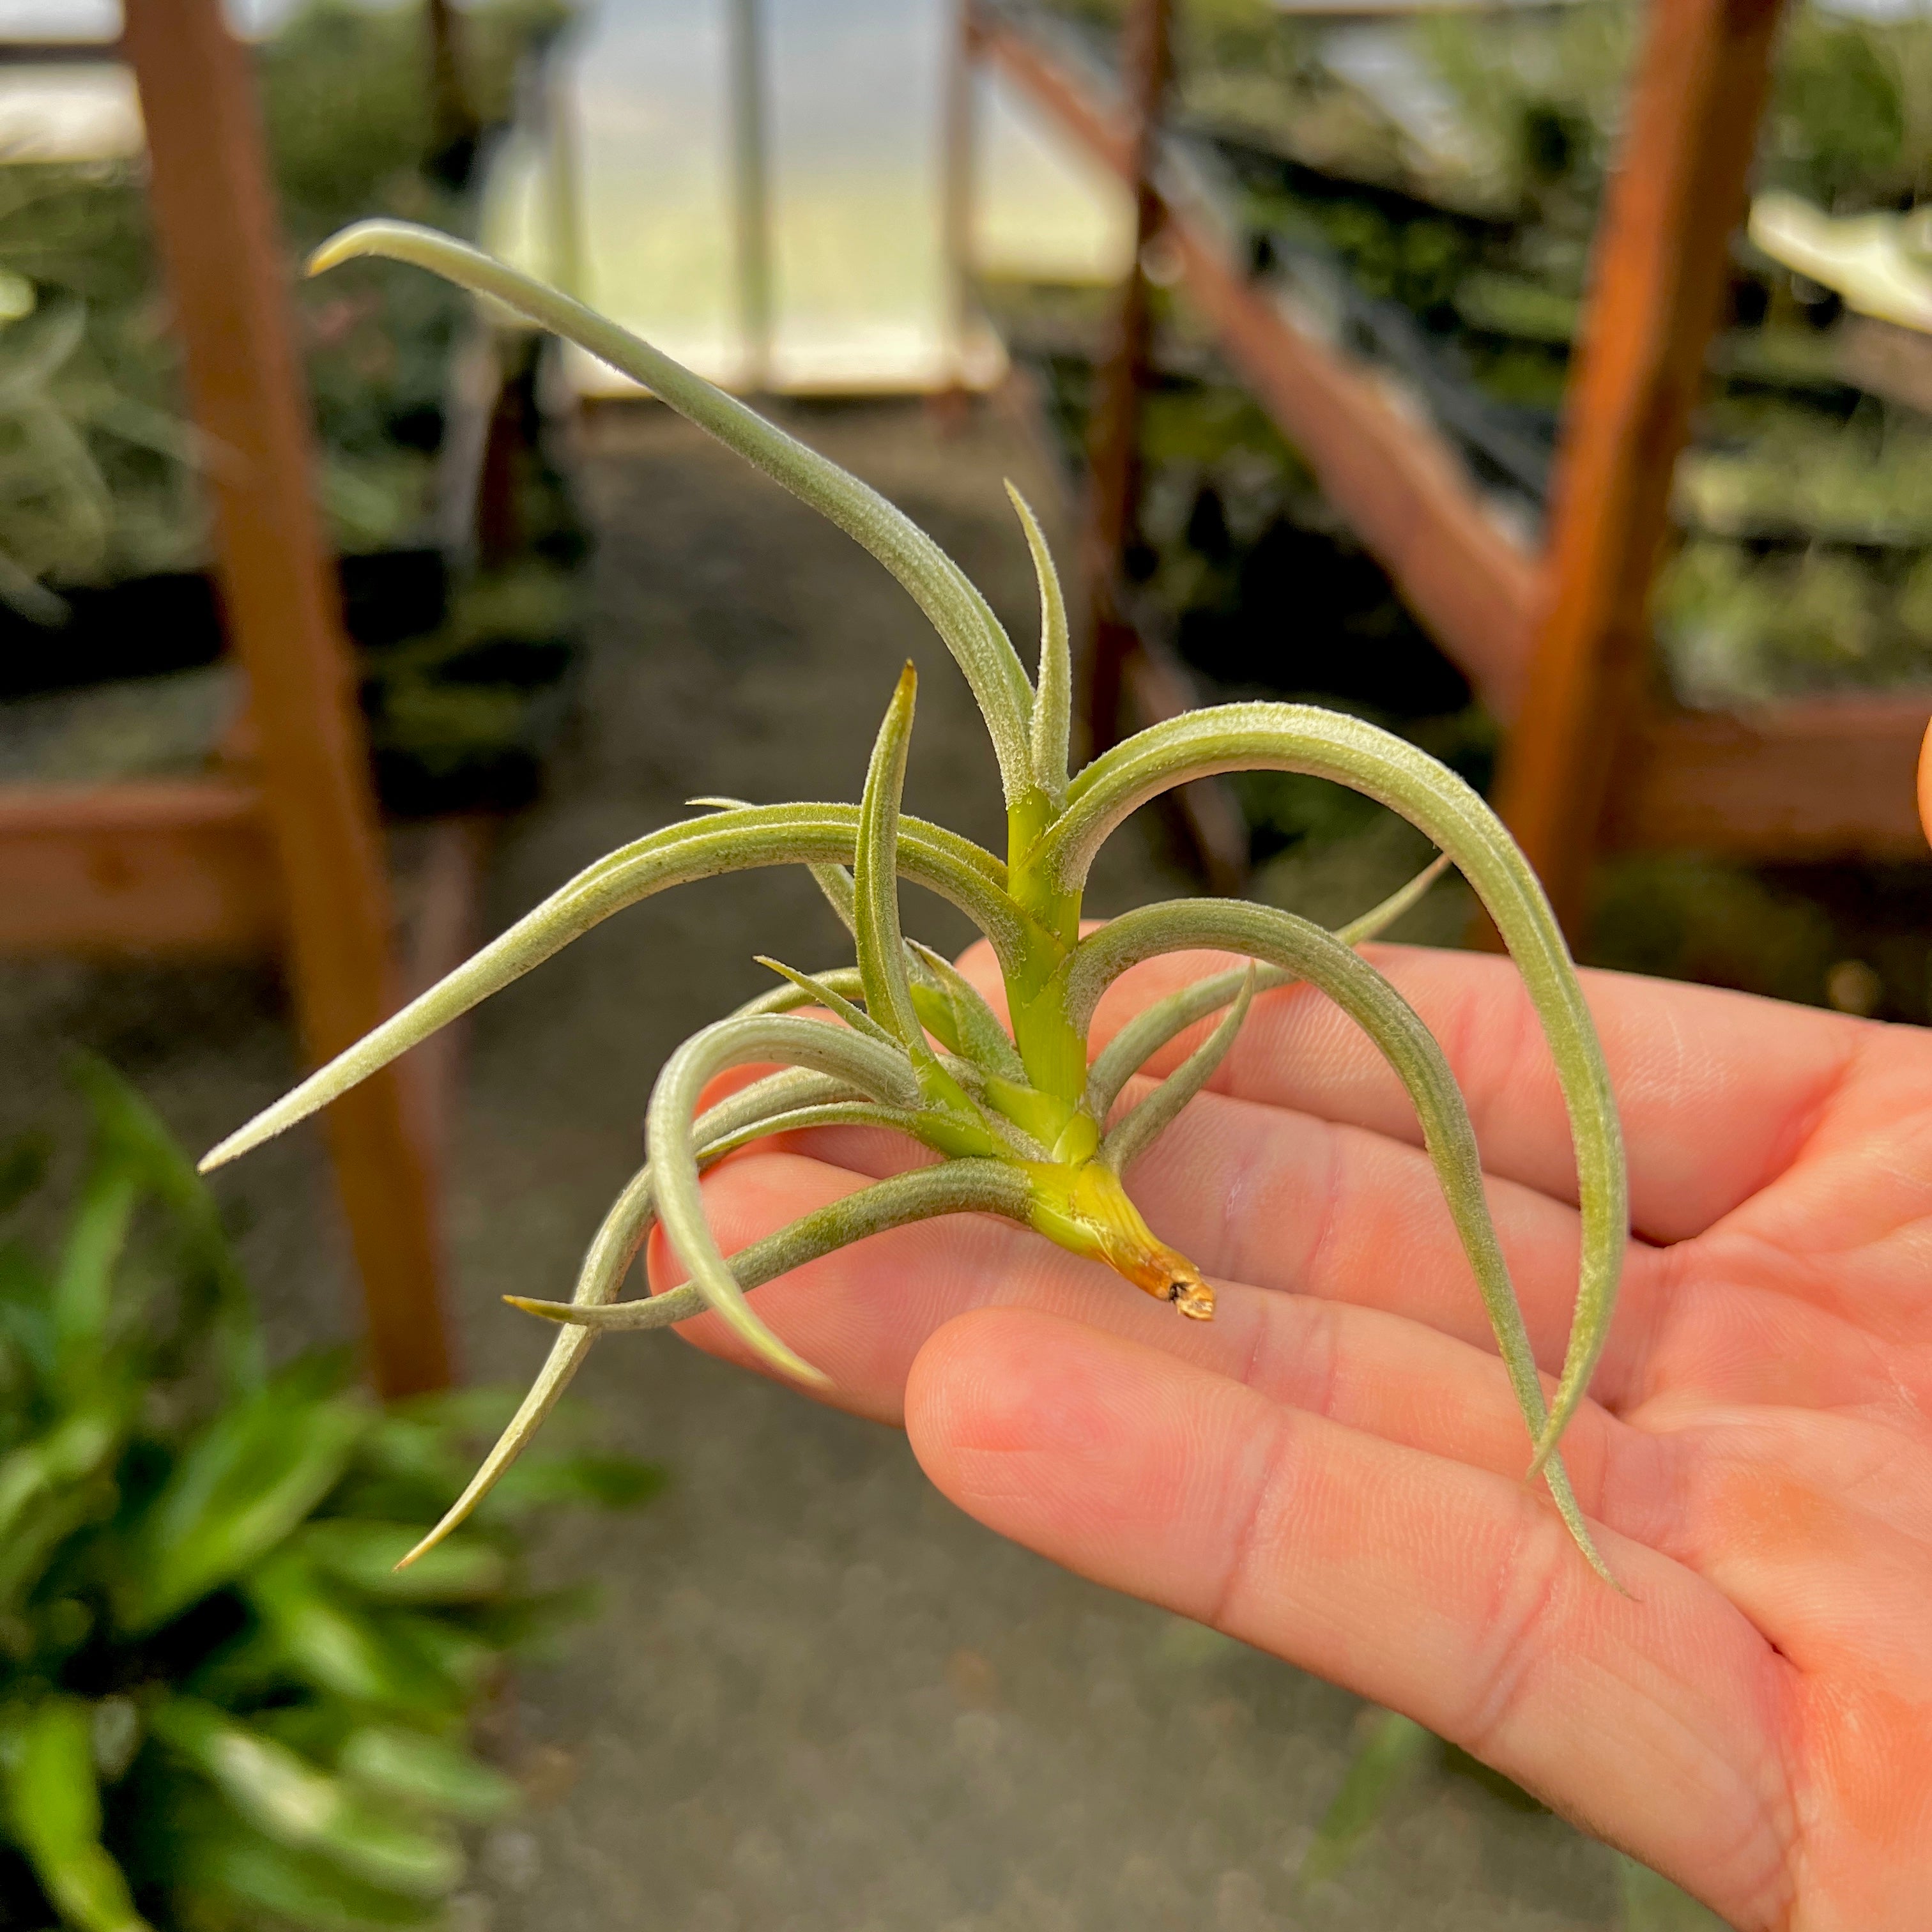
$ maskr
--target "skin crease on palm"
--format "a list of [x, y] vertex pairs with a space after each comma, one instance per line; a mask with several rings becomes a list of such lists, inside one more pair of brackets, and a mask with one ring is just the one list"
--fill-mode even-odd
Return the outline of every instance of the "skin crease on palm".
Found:
[[[1175, 1323], [1099, 1268], [986, 1217], [910, 1227], [837, 1252], [759, 1291], [761, 1314], [833, 1378], [836, 1402], [904, 1428], [931, 1480], [983, 1523], [1087, 1576], [1197, 1618], [1420, 1720], [1679, 1883], [1744, 1932], [1922, 1932], [1932, 1908], [1932, 1034], [1715, 991], [1596, 973], [1584, 976], [1631, 1148], [1634, 1229], [1610, 1343], [1564, 1444], [1576, 1491], [1628, 1597], [1592, 1576], [1522, 1477], [1522, 1426], [1400, 1085], [1360, 1033], [1305, 986], [1262, 996], [1214, 1082], [1132, 1172], [1135, 1192], [1156, 1232], [1198, 1258], [1220, 1297], [1215, 1324]], [[1500, 958], [1380, 946], [1372, 956], [1444, 1045], [1480, 1136], [1490, 1199], [1546, 1381], [1562, 1358], [1578, 1246], [1570, 1150], [1551, 1065], [1514, 969]], [[709, 1178], [707, 1208], [728, 1252], [906, 1162], [902, 1142], [836, 1129], [746, 1150]], [[1203, 953], [1156, 961], [1126, 976], [1100, 1008], [1094, 1048], [1149, 1000], [1228, 961]], [[710, 1316], [682, 1331], [715, 1353], [749, 1360]], [[999, 977], [981, 949], [962, 963], [996, 1005]], [[650, 1252], [655, 1288], [680, 1278], [658, 1237]], [[1149, 1069], [1165, 1072], [1198, 1040], [1197, 1028]], [[1921, 796], [1932, 820], [1932, 740]]]

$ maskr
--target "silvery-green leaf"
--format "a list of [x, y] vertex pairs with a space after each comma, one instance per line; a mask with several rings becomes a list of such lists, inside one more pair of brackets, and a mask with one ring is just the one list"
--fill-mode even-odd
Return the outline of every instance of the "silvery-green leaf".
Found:
[[[850, 863], [856, 847], [859, 812], [850, 805], [748, 807], [674, 825], [640, 839], [588, 867], [471, 958], [212, 1150], [200, 1164], [203, 1172], [226, 1162], [302, 1120], [545, 959], [608, 916], [660, 890], [696, 879], [776, 864]], [[1000, 952], [1018, 950], [1024, 922], [1004, 892], [1004, 866], [974, 844], [914, 819], [900, 824], [897, 856], [904, 874], [947, 897], [980, 923]]]
[[1575, 1146], [1582, 1237], [1576, 1312], [1558, 1387], [1532, 1456], [1532, 1469], [1540, 1468], [1584, 1393], [1607, 1335], [1628, 1227], [1628, 1185], [1621, 1131], [1604, 1057], [1564, 938], [1530, 865], [1482, 798], [1460, 778], [1405, 740], [1360, 719], [1308, 706], [1253, 702], [1194, 711], [1135, 735], [1088, 766], [1070, 787], [1066, 811], [1043, 837], [1034, 862], [1068, 890], [1078, 886], [1106, 836], [1140, 804], [1195, 778], [1238, 770], [1280, 770], [1328, 777], [1377, 800], [1416, 824], [1462, 872], [1490, 914], [1514, 958], [1552, 1052]]
[[1071, 666], [1069, 630], [1063, 592], [1048, 547], [1031, 508], [1010, 480], [1004, 486], [1021, 522], [1035, 568], [1041, 609], [1041, 643], [1030, 736], [1030, 755], [1034, 782], [1054, 802], [1062, 798], [1067, 784], [1071, 722]]
[[1030, 788], [1028, 735], [1033, 694], [1022, 665], [984, 597], [933, 540], [877, 492], [654, 348], [573, 299], [443, 234], [406, 222], [370, 220], [344, 230], [314, 254], [308, 266], [314, 274], [358, 256], [375, 255], [417, 264], [474, 292], [489, 295], [641, 382], [674, 410], [750, 461], [853, 537], [894, 574], [925, 612], [964, 671], [992, 736], [1006, 795], [1010, 801]]
[[[441, 1520], [403, 1561], [406, 1565], [436, 1546], [468, 1518], [517, 1459], [562, 1397], [596, 1336], [592, 1328], [572, 1327], [558, 1336], [530, 1388], [469, 1484]], [[728, 1097], [698, 1119], [692, 1136], [698, 1158], [707, 1164], [737, 1145], [758, 1121], [811, 1105], [841, 1100], [854, 1091], [845, 1082], [815, 1071], [788, 1070], [760, 1080]], [[638, 1172], [613, 1204], [586, 1250], [573, 1292], [574, 1304], [596, 1306], [614, 1300], [656, 1220], [655, 1184], [649, 1164]], [[789, 987], [784, 992], [802, 1000]]]
[[872, 1098], [908, 1112], [918, 1109], [922, 1096], [904, 1056], [846, 1029], [788, 1016], [755, 1016], [726, 1019], [694, 1036], [673, 1054], [655, 1083], [647, 1116], [647, 1132], [658, 1214], [673, 1247], [709, 1304], [759, 1355], [803, 1382], [822, 1386], [826, 1378], [775, 1336], [753, 1314], [716, 1242], [704, 1210], [692, 1124], [696, 1102], [708, 1081], [732, 1066], [769, 1060], [809, 1068], [848, 1082]]
[[826, 977], [806, 975], [766, 955], [754, 956], [756, 963], [766, 966], [797, 989], [811, 1003], [818, 1004], [862, 1034], [884, 1043], [895, 1044], [892, 1036], [872, 1019], [868, 1013], [848, 998]]
[[1156, 1090], [1112, 1128], [1102, 1140], [1097, 1157], [1120, 1174], [1160, 1136], [1210, 1079], [1232, 1045], [1248, 1012], [1255, 987], [1256, 969], [1251, 965], [1246, 970], [1240, 992], [1232, 1008], [1209, 1036]]
[[911, 999], [898, 910], [898, 848], [900, 808], [916, 692], [916, 672], [909, 662], [902, 673], [874, 745], [862, 799], [854, 868], [855, 938], [867, 1010], [874, 1022], [916, 1058], [930, 1054]]
[[936, 952], [914, 941], [908, 944], [946, 1000], [962, 1054], [988, 1075], [1017, 1082], [1025, 1081], [1026, 1071], [1011, 1039], [994, 1010], [964, 976]]
[[[1147, 1007], [1122, 1028], [1093, 1062], [1081, 1109], [1096, 1121], [1104, 1121], [1127, 1081], [1154, 1054], [1190, 1025], [1228, 1005], [1238, 996], [1251, 968], [1244, 966], [1204, 978]], [[1446, 857], [1439, 856], [1400, 889], [1366, 913], [1336, 931], [1336, 939], [1351, 946], [1362, 945], [1378, 935], [1416, 904], [1448, 866]], [[1256, 970], [1254, 984], [1257, 993], [1296, 982], [1298, 975], [1279, 968]]]
[[[821, 1256], [886, 1229], [948, 1214], [976, 1212], [993, 1214], [1024, 1224], [1030, 1197], [1025, 1178], [1003, 1161], [956, 1159], [889, 1178], [806, 1214], [797, 1221], [740, 1251], [728, 1264], [740, 1289], [748, 1291]], [[595, 1322], [596, 1328], [652, 1329], [674, 1324], [704, 1312], [709, 1304], [695, 1282], [644, 1299], [604, 1308], [509, 1298], [514, 1306], [548, 1319], [573, 1325], [572, 1332], [596, 1332], [574, 1325]]]
[[[1368, 1034], [1408, 1090], [1460, 1238], [1472, 1266], [1514, 1393], [1534, 1441], [1542, 1440], [1548, 1419], [1533, 1353], [1486, 1199], [1480, 1156], [1466, 1109], [1439, 1046], [1411, 1006], [1367, 962], [1326, 930], [1291, 914], [1246, 902], [1203, 899], [1146, 907], [1124, 915], [1083, 940], [1066, 967], [1065, 1006], [1076, 1025], [1084, 1026], [1106, 986], [1136, 963], [1172, 952], [1216, 949], [1238, 952], [1293, 971], [1326, 994]], [[1568, 1528], [1593, 1568], [1615, 1583], [1585, 1526], [1558, 1457], [1545, 1456], [1540, 1470]]]

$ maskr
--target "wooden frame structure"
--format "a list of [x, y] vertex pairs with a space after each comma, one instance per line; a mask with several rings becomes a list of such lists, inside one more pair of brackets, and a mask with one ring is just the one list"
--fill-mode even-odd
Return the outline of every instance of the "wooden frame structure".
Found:
[[[1820, 698], [1721, 714], [1685, 712], [1650, 690], [1647, 598], [1666, 532], [1669, 491], [1724, 287], [1726, 239], [1739, 219], [1780, 11], [1780, 0], [1653, 0], [1618, 170], [1598, 224], [1588, 301], [1563, 427], [1546, 547], [1532, 554], [1490, 515], [1458, 455], [1378, 370], [1334, 347], [1283, 294], [1257, 283], [1211, 210], [1195, 205], [1158, 140], [1159, 74], [1144, 50], [1164, 47], [1168, 0], [1134, 0], [1124, 48], [1122, 94], [1110, 97], [989, 0], [968, 0], [967, 52], [996, 64], [1084, 149], [1135, 190], [1140, 248], [1157, 237], [1225, 353], [1422, 622], [1508, 732], [1498, 802], [1574, 932], [1598, 850], [1668, 845], [1757, 860], [1922, 856], [1912, 776], [1932, 699], [1880, 695]], [[1130, 436], [1146, 358], [1141, 260], [1136, 260], [1096, 428], [1090, 572], [1097, 613], [1110, 613], [1124, 534], [1119, 439]], [[1094, 701], [1103, 711], [1141, 656], [1131, 638], [1097, 627]], [[1114, 719], [1096, 714], [1102, 740]]]
[[[480, 845], [473, 826], [448, 826], [430, 836], [414, 974], [398, 968], [389, 884], [337, 587], [314, 511], [308, 417], [263, 142], [246, 55], [226, 25], [220, 0], [127, 0], [122, 41], [91, 52], [125, 59], [134, 70], [147, 130], [151, 205], [182, 345], [190, 412], [220, 460], [208, 466], [218, 576], [229, 642], [246, 676], [247, 710], [214, 775], [198, 779], [0, 791], [0, 950], [286, 956], [304, 1053], [314, 1062], [331, 1057], [395, 1010], [407, 980], [436, 977], [466, 950]], [[380, 1393], [392, 1397], [444, 1385], [450, 1378], [434, 1149], [436, 1105], [421, 1058], [372, 1078], [331, 1108], [323, 1119], [362, 1288], [370, 1373]]]

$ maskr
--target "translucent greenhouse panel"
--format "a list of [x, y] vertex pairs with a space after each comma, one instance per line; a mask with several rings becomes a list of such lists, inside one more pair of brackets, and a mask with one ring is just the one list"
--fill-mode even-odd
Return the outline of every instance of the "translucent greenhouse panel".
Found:
[[[961, 316], [946, 243], [945, 107], [958, 23], [952, 0], [763, 0], [758, 13], [770, 280], [769, 344], [746, 330], [728, 0], [605, 0], [561, 56], [553, 82], [550, 130], [525, 130], [500, 153], [485, 200], [485, 243], [531, 272], [565, 281], [584, 298], [715, 381], [788, 392], [872, 393], [991, 386], [1004, 371], [1004, 350], [983, 320]], [[1056, 282], [1111, 279], [1124, 268], [1131, 214], [1125, 196], [989, 76], [975, 82], [971, 251], [982, 272]], [[581, 355], [572, 356], [571, 379], [585, 393], [622, 394], [633, 386]]]
[[[575, 260], [573, 292], [712, 380], [736, 386], [748, 374], [748, 354], [739, 312], [730, 121], [727, 110], [728, 21], [719, 0], [606, 0], [566, 55], [555, 83], [559, 129], [548, 159], [553, 169], [563, 157], [566, 188], [553, 181], [536, 207], [553, 220], [566, 208], [574, 230], [564, 252]], [[626, 388], [630, 385], [580, 357], [572, 372], [586, 388]]]
[[1124, 278], [1132, 256], [1135, 217], [1131, 194], [1116, 176], [1068, 139], [1035, 104], [998, 73], [982, 70], [975, 77], [974, 177], [970, 251], [974, 272], [987, 279], [1063, 285], [1112, 284]]
[[124, 158], [141, 152], [145, 135], [132, 72], [118, 64], [0, 65], [0, 163], [76, 163]]
[[952, 301], [942, 229], [944, 97], [954, 25], [949, 10], [926, 0], [766, 0], [764, 68], [771, 105], [771, 201], [774, 305], [770, 382], [778, 389], [932, 388], [952, 379]]

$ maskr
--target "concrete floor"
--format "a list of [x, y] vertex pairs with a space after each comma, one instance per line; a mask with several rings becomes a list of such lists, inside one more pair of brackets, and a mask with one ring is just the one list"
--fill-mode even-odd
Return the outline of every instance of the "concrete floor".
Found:
[[[623, 1446], [670, 1466], [669, 1493], [636, 1519], [566, 1522], [546, 1540], [544, 1569], [601, 1585], [604, 1614], [520, 1680], [516, 1751], [540, 1802], [488, 1836], [456, 1918], [465, 1932], [824, 1932], [1303, 1927], [1354, 1932], [1563, 1932], [1617, 1922], [1610, 1856], [1473, 1777], [1432, 1771], [1402, 1796], [1343, 1879], [1298, 1894], [1292, 1871], [1340, 1778], [1363, 1714], [1356, 1700], [1180, 1619], [1110, 1595], [992, 1538], [929, 1490], [900, 1436], [713, 1364], [666, 1336], [608, 1340], [578, 1382]], [[902, 593], [841, 536], [674, 420], [645, 412], [600, 430], [589, 478], [601, 538], [597, 623], [582, 718], [544, 802], [508, 828], [489, 887], [492, 930], [605, 850], [674, 817], [694, 794], [856, 798], [876, 720], [908, 652], [923, 672], [909, 806], [997, 844], [999, 823], [992, 760], [962, 682]], [[770, 949], [807, 967], [838, 958], [843, 938], [802, 875], [766, 874], [687, 888], [604, 926], [476, 1016], [450, 1165], [449, 1210], [464, 1347], [478, 1378], [526, 1376], [545, 1340], [496, 1296], [565, 1292], [584, 1243], [640, 1153], [639, 1123], [652, 1074], [673, 1044], [766, 981], [749, 956]], [[109, 969], [50, 962], [0, 967], [0, 1132], [70, 1114], [58, 1076], [74, 1047], [104, 1052], [140, 1084], [192, 1147], [206, 1146], [287, 1082], [292, 1054], [272, 976], [248, 970]], [[1034, 637], [1032, 577], [998, 484], [1010, 472], [1040, 502], [1052, 494], [1016, 435], [989, 415], [945, 437], [916, 409], [803, 412], [801, 432], [904, 502], [974, 575], [1018, 640]], [[226, 1170], [219, 1182], [280, 1346], [338, 1334], [346, 1324], [344, 1251], [312, 1130]], [[1094, 901], [1104, 911], [1175, 886], [1151, 840], [1126, 833]], [[909, 926], [937, 944], [964, 938], [950, 908], [909, 893]]]

